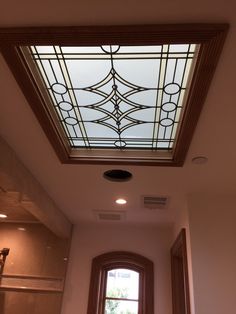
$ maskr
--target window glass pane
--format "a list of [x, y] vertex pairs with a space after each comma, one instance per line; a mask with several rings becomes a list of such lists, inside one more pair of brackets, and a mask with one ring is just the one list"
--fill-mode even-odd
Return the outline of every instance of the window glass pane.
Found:
[[133, 299], [137, 300], [138, 298], [139, 286], [139, 273], [128, 269], [114, 269], [110, 271], [109, 270], [107, 276], [107, 280], [106, 297], [121, 298]]
[[[198, 46], [186, 44], [147, 46], [125, 46], [111, 45], [92, 47], [39, 46], [31, 46], [30, 51], [43, 80], [61, 124], [71, 145], [75, 147], [100, 147], [129, 149], [138, 148], [149, 150], [164, 149], [170, 149], [178, 132], [172, 133], [173, 127], [180, 122], [177, 118], [177, 111], [183, 112], [184, 108], [186, 95], [190, 86], [190, 75], [194, 62], [192, 62], [196, 55], [195, 50]], [[158, 137], [161, 133], [157, 130], [169, 127], [163, 138]], [[121, 141], [123, 145], [116, 145]]]
[[115, 60], [114, 63], [114, 67], [121, 78], [125, 79], [125, 80], [134, 85], [140, 86], [148, 88], [155, 88], [157, 85], [159, 66], [160, 61], [157, 59], [137, 59], [125, 60], [121, 59], [123, 60]]
[[105, 309], [105, 314], [138, 314], [138, 302], [134, 301], [130, 301], [106, 300]]
[[159, 52], [160, 54], [162, 47], [160, 46], [121, 46], [119, 50], [120, 53], [142, 53]]

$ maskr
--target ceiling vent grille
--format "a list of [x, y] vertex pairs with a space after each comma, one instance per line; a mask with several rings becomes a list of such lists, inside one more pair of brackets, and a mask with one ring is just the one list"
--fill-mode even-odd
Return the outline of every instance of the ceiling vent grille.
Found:
[[94, 213], [97, 219], [97, 220], [102, 221], [121, 221], [125, 220], [125, 212], [123, 211], [105, 211], [95, 210]]
[[152, 209], [166, 209], [168, 205], [169, 201], [169, 198], [166, 196], [143, 196], [142, 199], [142, 203], [145, 208]]

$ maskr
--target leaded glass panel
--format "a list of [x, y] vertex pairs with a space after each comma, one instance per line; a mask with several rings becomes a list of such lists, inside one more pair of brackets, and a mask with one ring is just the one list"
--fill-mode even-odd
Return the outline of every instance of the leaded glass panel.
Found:
[[53, 105], [55, 111], [70, 144], [71, 148], [112, 148], [154, 150], [171, 150], [175, 142], [184, 109], [188, 91], [190, 86], [191, 76], [197, 53], [197, 46], [193, 44], [171, 44], [173, 45], [133, 46], [105, 46], [83, 47], [47, 46], [29, 46], [29, 50]]

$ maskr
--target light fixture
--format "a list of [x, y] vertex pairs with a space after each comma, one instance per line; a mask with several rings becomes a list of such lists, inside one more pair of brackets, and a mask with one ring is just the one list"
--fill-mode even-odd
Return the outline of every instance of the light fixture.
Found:
[[120, 205], [123, 205], [127, 203], [127, 201], [126, 200], [122, 198], [118, 198], [118, 200], [117, 198], [115, 202]]
[[21, 227], [16, 228], [20, 231], [26, 231], [26, 229], [22, 227]]
[[204, 156], [197, 156], [193, 158], [192, 159], [192, 163], [198, 165], [206, 164], [208, 162], [208, 158]]
[[5, 214], [0, 214], [0, 218], [7, 218], [7, 215]]

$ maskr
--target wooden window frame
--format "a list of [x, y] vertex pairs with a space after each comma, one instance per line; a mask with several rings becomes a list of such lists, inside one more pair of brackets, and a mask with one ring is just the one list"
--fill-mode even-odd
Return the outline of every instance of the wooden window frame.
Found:
[[[228, 24], [174, 24], [170, 25], [147, 25], [125, 26], [89, 26], [67, 27], [44, 27], [22, 28], [0, 28], [0, 50], [23, 92], [28, 102], [39, 121], [50, 142], [62, 163], [110, 164], [154, 165], [163, 166], [182, 166], [184, 162], [191, 140], [215, 70], [225, 39], [229, 26]], [[116, 150], [99, 150], [71, 149], [60, 124], [56, 121], [31, 73], [19, 47], [35, 45], [129, 45], [186, 44], [190, 43], [200, 44], [200, 49], [186, 103], [186, 108], [182, 118], [181, 125], [176, 143], [172, 153], [156, 151], [147, 151], [139, 155], [139, 150], [132, 151], [124, 150], [120, 152]]]
[[117, 251], [119, 252], [111, 252], [100, 255], [94, 258], [92, 262], [92, 266], [90, 284], [88, 306], [87, 314], [103, 314], [105, 296], [106, 280], [106, 275], [109, 270], [121, 268], [129, 269], [135, 271], [139, 273], [139, 309], [138, 314], [154, 314], [154, 288], [153, 267], [153, 263], [148, 259], [138, 254], [129, 252]]

